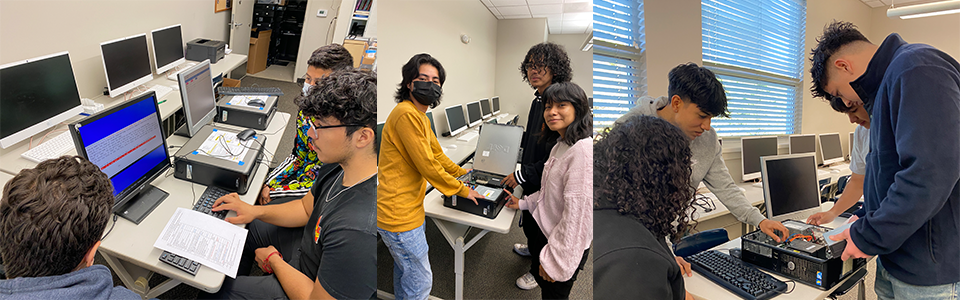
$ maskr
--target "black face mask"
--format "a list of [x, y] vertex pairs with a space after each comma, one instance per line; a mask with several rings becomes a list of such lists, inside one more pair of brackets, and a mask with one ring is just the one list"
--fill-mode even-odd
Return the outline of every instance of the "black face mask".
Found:
[[432, 108], [437, 106], [439, 104], [439, 100], [442, 94], [442, 91], [440, 86], [432, 82], [422, 81], [413, 81], [413, 85], [412, 94], [413, 98], [417, 100], [420, 104], [426, 105]]

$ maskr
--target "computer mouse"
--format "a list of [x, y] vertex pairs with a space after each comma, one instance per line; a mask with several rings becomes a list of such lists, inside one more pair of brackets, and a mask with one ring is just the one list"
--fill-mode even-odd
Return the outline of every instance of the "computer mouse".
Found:
[[263, 100], [259, 99], [254, 99], [247, 102], [248, 107], [249, 106], [254, 106], [261, 107], [261, 108], [265, 106], [265, 102]]
[[256, 131], [252, 129], [245, 129], [237, 134], [237, 138], [238, 138], [242, 141], [246, 141], [255, 136], [256, 135]]

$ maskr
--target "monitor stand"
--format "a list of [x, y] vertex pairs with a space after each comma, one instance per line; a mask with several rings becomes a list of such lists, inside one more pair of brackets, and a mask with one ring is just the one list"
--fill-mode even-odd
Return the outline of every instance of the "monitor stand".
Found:
[[139, 194], [135, 196], [122, 206], [115, 208], [114, 212], [120, 216], [134, 223], [139, 225], [162, 201], [170, 195], [168, 193], [151, 185], [147, 185]]
[[175, 135], [191, 138], [190, 134], [189, 136], [189, 131], [185, 122], [183, 125], [179, 126], [177, 130], [174, 133]]

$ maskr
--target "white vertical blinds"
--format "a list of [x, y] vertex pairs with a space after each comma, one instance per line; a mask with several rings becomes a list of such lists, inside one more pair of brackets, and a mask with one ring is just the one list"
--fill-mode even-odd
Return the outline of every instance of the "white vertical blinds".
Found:
[[702, 41], [704, 66], [716, 72], [727, 93], [730, 118], [715, 118], [712, 124], [720, 136], [774, 135], [791, 134], [799, 131], [802, 99], [800, 92], [804, 60], [805, 0], [702, 0]]
[[643, 0], [594, 0], [594, 35], [593, 76], [594, 102], [593, 106], [594, 130], [598, 131], [612, 125], [614, 121], [633, 107], [637, 98], [646, 94], [644, 29], [643, 28]]

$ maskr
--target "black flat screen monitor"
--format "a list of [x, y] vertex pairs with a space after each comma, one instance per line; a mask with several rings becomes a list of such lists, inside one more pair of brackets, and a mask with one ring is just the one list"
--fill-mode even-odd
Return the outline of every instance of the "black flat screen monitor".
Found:
[[73, 117], [82, 112], [81, 100], [68, 52], [63, 52], [41, 57], [10, 63], [0, 67], [0, 147], [6, 148], [20, 142]]

